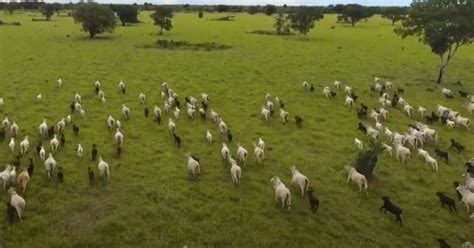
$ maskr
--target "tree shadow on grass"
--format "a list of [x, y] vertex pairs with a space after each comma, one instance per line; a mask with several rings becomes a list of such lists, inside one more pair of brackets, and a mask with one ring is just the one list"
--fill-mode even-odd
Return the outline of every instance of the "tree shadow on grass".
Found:
[[[87, 35], [83, 35], [85, 36], [76, 36], [72, 38], [73, 40], [78, 41], [92, 41], [90, 42], [97, 41], [112, 41], [116, 39], [114, 38], [116, 37], [107, 35], [105, 36], [97, 36], [93, 38], [91, 38]], [[67, 38], [71, 37], [68, 35], [66, 35]]]
[[232, 48], [232, 46], [213, 42], [192, 43], [185, 41], [179, 41], [160, 39], [155, 44], [149, 45], [136, 45], [135, 48], [142, 48], [147, 49], [151, 48], [171, 50], [192, 50], [209, 51], [226, 50]]

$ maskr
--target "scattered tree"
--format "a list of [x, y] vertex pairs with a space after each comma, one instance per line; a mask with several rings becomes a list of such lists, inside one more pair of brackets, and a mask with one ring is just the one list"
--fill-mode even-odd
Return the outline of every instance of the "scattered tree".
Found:
[[216, 11], [219, 12], [228, 12], [230, 8], [228, 5], [224, 5], [220, 4], [222, 5], [217, 5], [215, 8]]
[[400, 21], [404, 19], [407, 14], [407, 8], [403, 7], [387, 7], [389, 8], [385, 8], [382, 12], [382, 17], [388, 19], [392, 21], [392, 26], [398, 21]]
[[111, 32], [115, 29], [116, 23], [115, 16], [113, 12], [109, 7], [97, 4], [98, 3], [88, 3], [86, 4], [79, 4], [76, 8], [73, 13], [73, 17], [75, 21], [82, 23], [82, 27], [83, 31], [88, 32], [90, 38], [94, 38], [98, 34], [100, 34], [106, 31]]
[[259, 7], [257, 6], [248, 6], [247, 11], [248, 14], [253, 15], [259, 12]]
[[277, 9], [275, 5], [266, 5], [264, 10], [266, 15], [270, 16], [274, 14], [275, 12], [276, 14]]
[[284, 12], [279, 12], [277, 17], [275, 17], [275, 20], [274, 27], [277, 33], [277, 34], [282, 35], [288, 34], [290, 32], [290, 28], [286, 17], [283, 13]]
[[134, 6], [130, 5], [120, 5], [116, 10], [116, 12], [123, 27], [127, 23], [137, 23], [138, 21], [137, 17], [138, 15], [138, 8]]
[[198, 16], [200, 19], [203, 18], [203, 12], [204, 11], [200, 10], [199, 9]]
[[44, 16], [47, 21], [49, 21], [51, 17], [54, 13], [57, 7], [52, 4], [43, 4], [39, 6], [39, 12]]
[[371, 12], [369, 8], [356, 4], [347, 4], [343, 9], [341, 15], [338, 16], [338, 20], [351, 23], [352, 27], [354, 27], [356, 23], [364, 19], [366, 19], [372, 16], [373, 16], [372, 10]]
[[425, 3], [416, 4], [412, 4], [411, 8], [408, 13], [408, 17], [402, 22], [403, 27], [394, 31], [403, 38], [410, 36], [417, 36], [421, 42], [431, 47], [432, 52], [439, 56], [441, 61], [437, 80], [437, 84], [441, 84], [447, 67], [449, 63], [455, 55], [459, 47], [470, 44], [474, 41], [474, 2], [471, 0], [432, 0]]
[[173, 14], [171, 8], [164, 6], [158, 6], [153, 14], [150, 15], [153, 20], [154, 20], [154, 24], [159, 26], [160, 28], [160, 33], [158, 34], [162, 35], [163, 34], [163, 30], [169, 31], [173, 28], [172, 23]]
[[52, 6], [53, 4], [53, 8], [57, 15], [59, 15], [61, 10], [63, 9], [63, 5], [58, 3], [53, 3]]
[[290, 27], [294, 30], [299, 32], [304, 35], [306, 35], [310, 30], [310, 29], [314, 28], [315, 21], [317, 21], [323, 18], [324, 16], [321, 9], [312, 7], [300, 7], [293, 12], [288, 15], [288, 18], [290, 23]]
[[6, 5], [6, 10], [11, 16], [15, 10], [19, 9], [19, 4], [15, 2], [11, 2], [7, 4]]

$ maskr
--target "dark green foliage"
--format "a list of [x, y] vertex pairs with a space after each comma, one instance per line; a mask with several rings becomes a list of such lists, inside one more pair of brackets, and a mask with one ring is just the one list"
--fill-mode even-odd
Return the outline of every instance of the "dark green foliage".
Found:
[[224, 50], [232, 48], [230, 47], [232, 46], [217, 43], [213, 42], [197, 43], [190, 43], [186, 41], [181, 41], [167, 40], [161, 39], [156, 42], [156, 46], [151, 46], [147, 45], [139, 48], [155, 48], [172, 50], [176, 50], [180, 49], [185, 50], [201, 50], [205, 51]]
[[308, 33], [310, 29], [314, 28], [315, 21], [317, 21], [323, 18], [324, 16], [321, 9], [317, 8], [309, 7], [300, 7], [288, 15], [289, 24], [292, 29], [304, 35]]
[[90, 38], [94, 38], [98, 34], [100, 34], [106, 31], [111, 32], [115, 29], [116, 23], [115, 17], [113, 12], [109, 7], [100, 5], [96, 3], [89, 3], [85, 4], [79, 4], [76, 8], [73, 13], [73, 17], [76, 22], [81, 22], [83, 31], [88, 32]]
[[281, 35], [285, 35], [290, 33], [290, 27], [286, 16], [281, 12], [279, 12], [277, 17], [275, 19], [274, 27], [276, 31], [277, 34]]
[[215, 8], [216, 11], [219, 12], [228, 12], [230, 8], [230, 6], [226, 5], [217, 5]]
[[19, 9], [19, 4], [15, 2], [11, 2], [7, 4], [6, 4], [5, 8], [6, 10], [9, 14], [13, 14], [14, 11], [18, 9]]
[[158, 6], [153, 14], [150, 15], [153, 20], [154, 20], [154, 24], [159, 26], [160, 28], [160, 33], [158, 34], [162, 35], [163, 34], [163, 30], [169, 31], [173, 28], [172, 23], [173, 14], [171, 8], [164, 6]]
[[222, 17], [211, 19], [213, 21], [234, 21], [235, 16], [226, 16]]
[[398, 21], [400, 21], [404, 19], [408, 12], [408, 9], [404, 7], [388, 7], [383, 10], [382, 11], [382, 17], [388, 19], [392, 21], [392, 25], [393, 25]]
[[122, 26], [125, 26], [126, 23], [137, 23], [138, 21], [137, 17], [138, 15], [138, 8], [134, 6], [130, 5], [121, 5], [116, 8], [116, 12], [122, 24]]
[[376, 166], [378, 160], [378, 156], [383, 150], [383, 148], [380, 142], [371, 140], [369, 144], [369, 150], [361, 153], [360, 152], [356, 160], [356, 167], [357, 171], [366, 176], [367, 180], [373, 178], [373, 173]]
[[258, 13], [260, 10], [261, 9], [257, 6], [249, 6], [247, 9], [247, 13], [251, 15]]
[[351, 23], [352, 27], [354, 27], [356, 23], [364, 19], [371, 18], [369, 17], [373, 16], [373, 12], [368, 8], [357, 4], [347, 4], [343, 9], [341, 13], [342, 14], [338, 16], [338, 20], [346, 22]]
[[272, 14], [276, 13], [277, 9], [275, 5], [266, 5], [264, 9], [265, 14], [269, 16], [274, 15]]
[[203, 18], [203, 12], [201, 9], [198, 13], [198, 16], [200, 19]]
[[50, 20], [51, 16], [53, 15], [56, 10], [56, 8], [58, 7], [53, 4], [43, 4], [39, 6], [39, 12], [44, 16], [46, 20]]
[[410, 36], [417, 36], [421, 42], [431, 47], [432, 52], [439, 56], [441, 61], [437, 82], [438, 84], [442, 83], [446, 68], [460, 46], [467, 45], [474, 41], [474, 1], [470, 0], [461, 0], [457, 1], [449, 0], [434, 0], [421, 4], [413, 4], [408, 13], [408, 17], [402, 23], [403, 27], [394, 31], [403, 38]]

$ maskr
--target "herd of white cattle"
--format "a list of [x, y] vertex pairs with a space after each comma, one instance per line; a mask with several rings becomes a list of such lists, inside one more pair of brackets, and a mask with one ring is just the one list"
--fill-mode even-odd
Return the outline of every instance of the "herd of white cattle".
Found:
[[[416, 150], [418, 154], [434, 171], [438, 171], [438, 161], [423, 148], [427, 144], [437, 144], [439, 136], [436, 130], [421, 122], [417, 122], [403, 133], [390, 130], [384, 123], [389, 119], [389, 107], [399, 107], [410, 119], [414, 118], [413, 113], [413, 108], [406, 99], [400, 96], [397, 102], [392, 102], [388, 92], [393, 89], [393, 83], [387, 82], [382, 86], [380, 78], [375, 78], [374, 89], [379, 92], [381, 96], [379, 100], [381, 107], [372, 109], [369, 115], [370, 119], [374, 121], [374, 127], [368, 125], [365, 132], [370, 139], [392, 142], [390, 145], [382, 141], [383, 149], [391, 156], [394, 149], [396, 158], [403, 163], [410, 159], [411, 151]], [[8, 185], [12, 186], [8, 191], [11, 196], [11, 203], [21, 220], [25, 207], [25, 200], [18, 194], [13, 186], [17, 183], [24, 195], [30, 177], [26, 168], [16, 177], [16, 166], [8, 165], [0, 174], [0, 180], [5, 191]], [[60, 150], [61, 142], [57, 139], [72, 122], [73, 117], [71, 113], [56, 123], [53, 135], [49, 143], [50, 151], [46, 157], [46, 149], [42, 146], [37, 148], [39, 158], [43, 161], [49, 180], [53, 178], [57, 165], [54, 155]], [[220, 115], [211, 108], [208, 112], [209, 95], [201, 92], [202, 108], [197, 105], [198, 100], [194, 97], [186, 98], [186, 112], [192, 120], [195, 116], [196, 110], [205, 118], [209, 118], [215, 123], [220, 134], [224, 135], [230, 131]], [[175, 119], [180, 119], [180, 107], [177, 93], [167, 83], [163, 83], [161, 97], [164, 102], [163, 109], [168, 115], [168, 130], [177, 141], [177, 126]], [[220, 153], [223, 161], [229, 168], [232, 181], [237, 186], [240, 182], [242, 171], [241, 167], [246, 165], [248, 152], [242, 145], [238, 144], [234, 159], [228, 146], [224, 141]], [[456, 111], [438, 104], [436, 111], [438, 115], [447, 115], [446, 126], [450, 128], [457, 127], [470, 130], [470, 120]], [[291, 192], [285, 185], [278, 176], [272, 176], [271, 181], [275, 190], [275, 200], [281, 204], [282, 208], [291, 208]], [[3, 132], [10, 135], [9, 149], [14, 154], [17, 150], [17, 143], [16, 139], [19, 135], [20, 127], [15, 121], [11, 121], [6, 116], [2, 123]], [[474, 179], [466, 174], [466, 186], [458, 186], [457, 191], [463, 194], [462, 200], [469, 210], [469, 205], [474, 206]], [[368, 180], [352, 166], [348, 165], [344, 167], [348, 174], [347, 182], [351, 181], [358, 186], [360, 191], [368, 192]], [[125, 136], [122, 132], [120, 121], [110, 114], [106, 120], [107, 128], [116, 130], [114, 136], [115, 145], [121, 149], [124, 143]], [[291, 185], [298, 186], [302, 196], [308, 191], [309, 179], [292, 165], [291, 170], [292, 176]], [[186, 166], [188, 173], [194, 178], [198, 178], [200, 174], [200, 163], [198, 157], [188, 151]], [[261, 136], [253, 145], [255, 161], [263, 166], [265, 159], [265, 142]], [[275, 109], [271, 94], [267, 93], [261, 112], [262, 119], [268, 121], [273, 115]], [[82, 96], [77, 92], [73, 97], [72, 111], [76, 112], [82, 118], [86, 118], [86, 111], [82, 103]], [[101, 178], [106, 181], [110, 178], [109, 164], [100, 155], [97, 167]], [[353, 88], [345, 85], [344, 91], [346, 95], [344, 103], [352, 109], [356, 101]], [[29, 136], [25, 135], [19, 146], [21, 156], [26, 156], [30, 149]], [[276, 105], [280, 107], [280, 119], [283, 123], [288, 122], [289, 113], [285, 109], [279, 98], [275, 97]], [[50, 137], [47, 120], [45, 118], [38, 127], [40, 136], [44, 139]], [[98, 100], [102, 103], [106, 102], [105, 94], [98, 80], [94, 84]], [[474, 96], [469, 96], [464, 106], [471, 114], [474, 109]], [[124, 119], [131, 119], [131, 109], [124, 103], [121, 110]], [[155, 120], [161, 121], [162, 112], [160, 106], [154, 105], [153, 113]], [[329, 99], [333, 98], [335, 94], [330, 87], [324, 87], [323, 95]], [[364, 146], [362, 140], [356, 137], [353, 142], [359, 151], [364, 151]], [[419, 106], [417, 111], [420, 118], [424, 118], [427, 114], [427, 107]], [[84, 155], [83, 145], [77, 144], [77, 155], [81, 160]], [[213, 143], [212, 131], [207, 130], [204, 136], [208, 143]], [[141, 92], [138, 97], [140, 104], [145, 105], [147, 96]], [[338, 91], [343, 90], [341, 81], [335, 81], [334, 86]], [[444, 87], [441, 91], [444, 96], [451, 96], [454, 94]], [[120, 80], [119, 89], [124, 94], [126, 88], [125, 83]], [[303, 82], [303, 91], [310, 91], [310, 86], [307, 82]], [[36, 96], [37, 103], [42, 101], [44, 95], [40, 94]], [[57, 80], [57, 87], [61, 89], [63, 82], [61, 78]], [[6, 104], [4, 99], [0, 97], [0, 109]], [[315, 87], [311, 84], [312, 92]]]

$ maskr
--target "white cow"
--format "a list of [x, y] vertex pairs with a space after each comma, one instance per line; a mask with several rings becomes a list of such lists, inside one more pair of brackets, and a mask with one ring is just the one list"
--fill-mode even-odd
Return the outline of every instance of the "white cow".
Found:
[[300, 189], [302, 197], [304, 196], [305, 191], [307, 191], [309, 186], [309, 182], [308, 178], [304, 175], [298, 170], [297, 170], [295, 166], [291, 166], [290, 169], [292, 173], [292, 177], [291, 184], [292, 186], [297, 185]]
[[347, 182], [348, 184], [350, 180], [351, 181], [359, 186], [359, 193], [363, 188], [368, 194], [368, 183], [366, 177], [362, 174], [358, 172], [357, 171], [355, 168], [347, 165], [347, 166], [344, 167], [347, 172], [348, 172]]
[[285, 208], [285, 204], [289, 211], [290, 209], [291, 211], [291, 192], [277, 176], [273, 176], [270, 181], [273, 183], [273, 186], [275, 190], [275, 200], [278, 204], [279, 199], [280, 200], [282, 209], [283, 208]]

